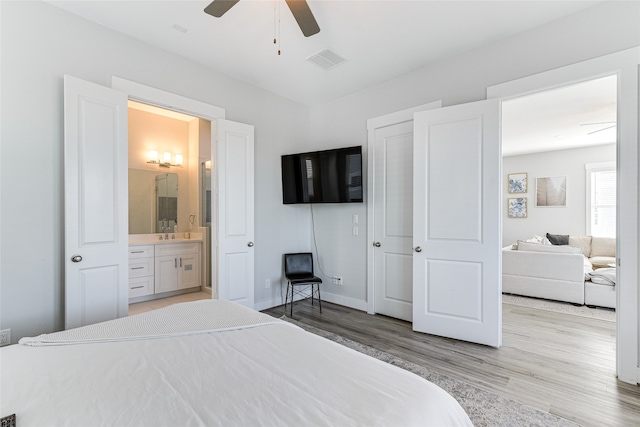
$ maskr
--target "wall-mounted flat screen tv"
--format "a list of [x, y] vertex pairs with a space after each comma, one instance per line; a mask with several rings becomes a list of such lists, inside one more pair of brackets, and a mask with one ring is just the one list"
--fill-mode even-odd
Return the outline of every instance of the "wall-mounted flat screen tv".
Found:
[[282, 168], [282, 178], [283, 204], [314, 203], [352, 203], [363, 202], [362, 171], [362, 146], [351, 147], [295, 154], [283, 155], [281, 160]]

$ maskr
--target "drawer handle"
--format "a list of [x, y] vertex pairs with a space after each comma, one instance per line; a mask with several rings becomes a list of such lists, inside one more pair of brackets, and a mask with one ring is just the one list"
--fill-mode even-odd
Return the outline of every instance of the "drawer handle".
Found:
[[134, 267], [132, 268], [130, 269], [132, 270], [143, 269], [146, 267]]
[[129, 253], [143, 253], [145, 252], [141, 250], [139, 251], [132, 251]]
[[131, 288], [131, 289], [135, 289], [144, 288], [144, 286], [139, 286], [135, 287]]

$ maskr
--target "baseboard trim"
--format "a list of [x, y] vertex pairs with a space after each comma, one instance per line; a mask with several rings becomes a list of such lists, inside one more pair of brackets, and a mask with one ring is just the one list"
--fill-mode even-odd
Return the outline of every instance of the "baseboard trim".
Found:
[[[321, 297], [322, 301], [326, 301], [332, 303], [367, 312], [367, 302], [353, 298], [324, 292], [322, 292]], [[284, 301], [281, 297], [271, 299], [254, 303], [255, 310], [260, 311], [283, 305]], [[294, 302], [304, 298], [300, 296], [294, 297]]]
[[367, 301], [360, 300], [353, 298], [340, 295], [323, 292], [322, 295], [322, 300], [325, 301], [359, 310], [366, 312], [368, 308]]

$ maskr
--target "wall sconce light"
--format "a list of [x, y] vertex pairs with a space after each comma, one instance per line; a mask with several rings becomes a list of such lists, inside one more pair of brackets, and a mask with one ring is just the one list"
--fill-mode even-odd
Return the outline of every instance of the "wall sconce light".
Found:
[[155, 149], [148, 152], [148, 158], [147, 163], [156, 164], [161, 167], [166, 167], [168, 168], [172, 166], [177, 167], [182, 167], [183, 163], [183, 155], [179, 154], [175, 155], [175, 163], [171, 163], [172, 156], [170, 152], [164, 152], [163, 155], [162, 161], [159, 160], [158, 153]]

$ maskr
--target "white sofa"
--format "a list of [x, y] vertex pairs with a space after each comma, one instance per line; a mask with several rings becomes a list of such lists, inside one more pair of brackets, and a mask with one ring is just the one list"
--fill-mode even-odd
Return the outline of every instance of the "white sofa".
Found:
[[[502, 252], [503, 275], [502, 286], [503, 292], [507, 293], [595, 306], [615, 308], [616, 304], [615, 285], [598, 279], [598, 283], [591, 282], [592, 276], [598, 276], [597, 271], [593, 272], [592, 259], [596, 268], [607, 267], [611, 263], [615, 263], [615, 239], [584, 237], [570, 238], [570, 245], [548, 245], [519, 241], [517, 245], [505, 247]], [[615, 269], [612, 276], [615, 280]]]

